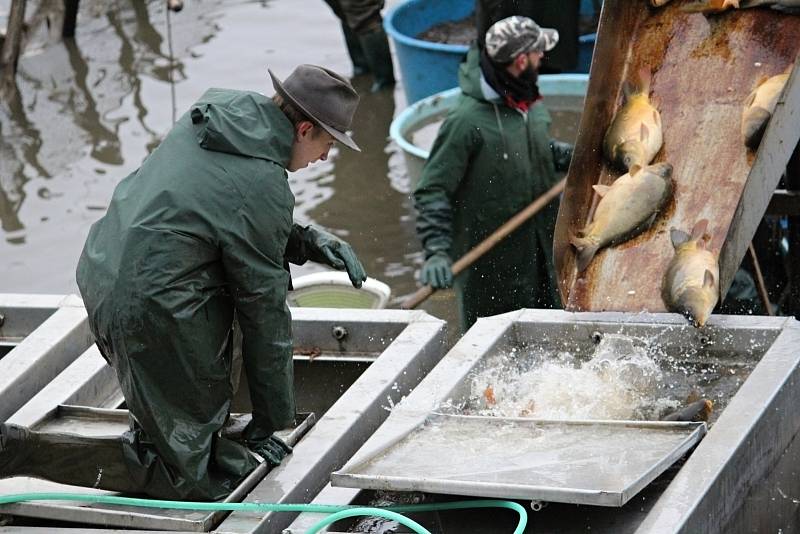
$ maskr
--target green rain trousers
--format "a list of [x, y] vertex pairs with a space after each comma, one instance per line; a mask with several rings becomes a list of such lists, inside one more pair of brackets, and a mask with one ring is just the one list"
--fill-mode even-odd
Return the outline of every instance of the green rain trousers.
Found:
[[[558, 182], [557, 171], [567, 171], [573, 147], [549, 138], [550, 116], [542, 102], [534, 104], [525, 115], [501, 103], [487, 100], [483, 93], [477, 48], [472, 46], [460, 68], [459, 77], [462, 94], [440, 129], [414, 194], [417, 217], [417, 232], [424, 246], [426, 259], [437, 252], [445, 252], [455, 261]], [[459, 303], [462, 328], [467, 330], [478, 317], [494, 315], [522, 308], [549, 308], [560, 306], [552, 258], [552, 240], [558, 206], [555, 200], [455, 278], [455, 288]]]
[[286, 262], [303, 263], [302, 228], [292, 224], [294, 201], [284, 169], [290, 159], [293, 126], [272, 101], [257, 93], [211, 89], [178, 122], [161, 144], [136, 171], [117, 185], [106, 215], [92, 226], [77, 269], [77, 280], [99, 350], [115, 369], [134, 423], [121, 441], [129, 475], [141, 491], [158, 498], [203, 500], [223, 498], [258, 463], [245, 446], [217, 435], [229, 414], [232, 391], [230, 375], [234, 313], [243, 333], [243, 357], [253, 408], [253, 419], [244, 436], [249, 443], [266, 439], [273, 431], [291, 426], [295, 415], [290, 312], [285, 302], [290, 279]]

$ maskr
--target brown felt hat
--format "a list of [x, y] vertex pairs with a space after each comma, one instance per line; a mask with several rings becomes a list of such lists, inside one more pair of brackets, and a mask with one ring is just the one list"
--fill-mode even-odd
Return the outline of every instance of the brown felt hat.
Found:
[[332, 71], [316, 65], [303, 64], [299, 66], [282, 82], [268, 69], [274, 88], [278, 94], [320, 125], [338, 141], [355, 150], [360, 151], [360, 149], [348, 133], [359, 101], [359, 96], [347, 79]]

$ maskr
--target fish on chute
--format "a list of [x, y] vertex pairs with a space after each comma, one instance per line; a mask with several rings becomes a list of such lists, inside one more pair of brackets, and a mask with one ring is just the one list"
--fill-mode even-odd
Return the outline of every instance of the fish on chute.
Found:
[[664, 421], [697, 422], [707, 422], [713, 410], [713, 402], [704, 398], [702, 398], [687, 405], [683, 408], [667, 415], [660, 420]]
[[732, 9], [747, 9], [759, 7], [769, 7], [776, 10], [794, 13], [800, 12], [800, 0], [701, 0], [703, 1], [692, 2], [681, 6], [681, 11], [696, 13], [720, 13]]
[[706, 248], [710, 237], [706, 232], [709, 220], [703, 219], [696, 223], [690, 235], [673, 227], [670, 234], [675, 253], [664, 274], [661, 287], [662, 299], [669, 310], [683, 314], [697, 328], [705, 325], [719, 299], [719, 270], [717, 257]]
[[579, 273], [584, 271], [599, 249], [620, 243], [634, 237], [651, 226], [657, 216], [672, 195], [672, 164], [662, 162], [644, 167], [634, 166], [629, 173], [622, 175], [611, 185], [594, 185], [594, 189], [601, 197], [591, 222], [575, 235], [570, 237], [570, 243], [576, 248], [576, 265]]
[[604, 154], [612, 164], [628, 172], [635, 165], [642, 167], [649, 165], [662, 146], [663, 138], [660, 113], [651, 103], [649, 97], [652, 73], [646, 66], [638, 71], [638, 82], [633, 86], [627, 82], [623, 86], [626, 101], [615, 114], [606, 132], [603, 143]]
[[746, 99], [742, 114], [741, 129], [744, 142], [747, 147], [753, 149], [757, 148], [775, 109], [779, 98], [788, 80], [792, 64], [782, 73], [768, 78], [764, 77]]

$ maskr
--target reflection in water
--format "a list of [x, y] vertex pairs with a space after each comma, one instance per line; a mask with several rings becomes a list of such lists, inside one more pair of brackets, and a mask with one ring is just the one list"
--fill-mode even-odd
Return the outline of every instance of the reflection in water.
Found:
[[[134, 169], [170, 127], [170, 75], [178, 84], [177, 107], [182, 112], [210, 86], [260, 90], [272, 95], [265, 68], [269, 67], [285, 76], [299, 63], [318, 63], [344, 73], [351, 67], [336, 18], [327, 10], [317, 10], [319, 0], [292, 0], [288, 2], [188, 2], [180, 14], [171, 16], [175, 61], [169, 59], [165, 2], [124, 0], [111, 3], [100, 0], [82, 0], [75, 40], [66, 42], [51, 36], [31, 44], [20, 61], [18, 100], [0, 112], [0, 219], [2, 223], [0, 292], [75, 293], [74, 270], [89, 226], [101, 215], [117, 182]], [[402, 98], [402, 88], [371, 95], [367, 79], [354, 82], [363, 98], [352, 129], [364, 152], [358, 153], [342, 148], [332, 151], [329, 159], [290, 176], [290, 184], [297, 197], [296, 217], [299, 223], [316, 223], [351, 241], [370, 275], [391, 285], [395, 300], [416, 290], [415, 272], [422, 260], [417, 242], [403, 157], [398, 147], [388, 139], [389, 126]], [[306, 265], [307, 272], [325, 268], [318, 265]]]
[[74, 39], [66, 39], [64, 45], [68, 54], [69, 63], [74, 73], [74, 87], [68, 91], [64, 109], [70, 111], [73, 115], [74, 124], [86, 133], [91, 141], [91, 156], [100, 162], [115, 165], [120, 165], [124, 162], [120, 152], [120, 143], [117, 135], [118, 121], [113, 126], [113, 130], [104, 125], [99, 113], [91, 91], [87, 85], [88, 67], [80, 52]]
[[38, 129], [28, 120], [19, 90], [15, 90], [6, 95], [0, 107], [0, 222], [4, 231], [8, 232], [7, 240], [11, 243], [20, 244], [25, 242], [25, 238], [21, 231], [25, 228], [17, 214], [25, 198], [23, 187], [28, 180], [25, 173], [26, 164], [41, 177], [50, 177], [39, 161], [38, 156], [42, 142]]

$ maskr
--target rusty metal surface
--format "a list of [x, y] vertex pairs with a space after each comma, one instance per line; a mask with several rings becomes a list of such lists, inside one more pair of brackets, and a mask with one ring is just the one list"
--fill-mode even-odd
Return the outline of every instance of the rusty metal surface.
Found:
[[[567, 310], [665, 311], [660, 295], [661, 278], [673, 253], [668, 231], [672, 226], [688, 231], [702, 218], [709, 219], [710, 249], [719, 255], [729, 235], [753, 237], [758, 221], [737, 228], [736, 214], [749, 199], [741, 197], [757, 155], [744, 146], [739, 129], [744, 100], [762, 78], [778, 74], [794, 62], [800, 50], [800, 18], [763, 8], [732, 11], [717, 15], [690, 14], [680, 11], [681, 0], [660, 8], [649, 8], [644, 1], [606, 0], [603, 7], [584, 112], [556, 228], [554, 249], [559, 288]], [[651, 228], [630, 241], [600, 251], [586, 271], [577, 277], [569, 236], [585, 225], [597, 201], [591, 187], [594, 183], [609, 184], [621, 174], [609, 166], [602, 156], [602, 139], [616, 109], [622, 104], [622, 83], [645, 65], [653, 72], [650, 98], [662, 116], [664, 143], [654, 162], [667, 161], [674, 166], [675, 191], [673, 198]], [[738, 244], [723, 255], [721, 287], [724, 294], [743, 254]], [[800, 92], [799, 73], [793, 72], [787, 92]], [[750, 210], [765, 213], [759, 199]], [[769, 156], [763, 144], [758, 153], [761, 159]], [[772, 175], [783, 171], [780, 165], [773, 165]]]

